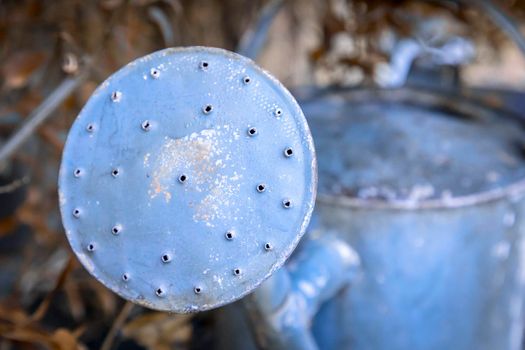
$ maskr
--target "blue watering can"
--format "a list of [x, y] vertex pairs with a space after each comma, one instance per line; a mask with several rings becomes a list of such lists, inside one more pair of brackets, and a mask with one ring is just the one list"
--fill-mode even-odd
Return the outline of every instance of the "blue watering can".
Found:
[[520, 122], [481, 105], [441, 94], [416, 90], [383, 90], [329, 91], [314, 94], [301, 103], [311, 125], [319, 156], [319, 196], [311, 230], [291, 257], [310, 221], [317, 191], [317, 164], [312, 138], [302, 110], [288, 91], [277, 81], [246, 58], [215, 48], [166, 49], [135, 61], [110, 77], [91, 97], [72, 128], [64, 152], [60, 176], [60, 205], [67, 236], [77, 257], [91, 274], [124, 298], [150, 308], [184, 313], [205, 311], [243, 299], [216, 311], [218, 348], [347, 349], [517, 349], [522, 346], [524, 274], [522, 268], [523, 197], [525, 192], [523, 152], [524, 131]]

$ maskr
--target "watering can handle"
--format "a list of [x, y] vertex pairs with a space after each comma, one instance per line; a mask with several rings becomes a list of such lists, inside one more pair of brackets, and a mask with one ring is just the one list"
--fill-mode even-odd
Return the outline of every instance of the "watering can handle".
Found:
[[261, 348], [280, 349], [314, 350], [318, 348], [310, 329], [312, 321], [322, 304], [336, 296], [339, 292], [349, 287], [352, 281], [358, 274], [360, 263], [358, 255], [350, 246], [335, 235], [323, 235], [318, 238], [311, 238], [316, 234], [311, 232], [307, 237], [289, 263], [277, 271], [252, 294], [243, 300], [245, 306], [250, 317], [257, 342]]
[[468, 6], [473, 5], [479, 8], [480, 10], [485, 12], [492, 22], [504, 32], [505, 32], [510, 39], [514, 42], [521, 51], [524, 56], [525, 54], [525, 37], [521, 31], [519, 27], [513, 19], [507, 15], [496, 5], [490, 0], [460, 0], [460, 2]]
[[[260, 16], [254, 24], [245, 31], [238, 46], [236, 51], [256, 61], [267, 39], [271, 27], [277, 15], [283, 7], [284, 0], [273, 0], [264, 6]], [[525, 37], [518, 26], [512, 18], [507, 15], [495, 4], [490, 0], [457, 0], [457, 2], [469, 6], [476, 7], [487, 15], [492, 22], [504, 32], [517, 46], [525, 56]], [[437, 2], [443, 2], [446, 0], [434, 0]]]

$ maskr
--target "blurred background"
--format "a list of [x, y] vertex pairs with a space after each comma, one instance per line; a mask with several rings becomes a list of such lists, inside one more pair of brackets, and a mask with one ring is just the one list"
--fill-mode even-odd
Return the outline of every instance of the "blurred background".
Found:
[[[276, 1], [252, 0], [53, 0], [0, 0], [0, 350], [19, 349], [209, 349], [215, 342], [211, 329], [215, 320], [205, 314], [177, 315], [152, 311], [127, 303], [104, 287], [83, 269], [72, 254], [63, 231], [58, 210], [57, 179], [61, 153], [69, 127], [95, 88], [113, 72], [134, 59], [166, 47], [197, 45], [213, 46], [243, 52], [253, 40], [261, 14], [275, 14], [263, 45], [257, 55], [257, 62], [299, 96], [313, 88], [374, 86], [384, 88], [402, 87], [409, 80], [429, 80], [442, 88], [453, 86], [466, 94], [479, 90], [486, 103], [520, 112], [525, 104], [524, 99], [512, 93], [525, 90], [525, 60], [518, 46], [480, 10], [449, 1], [287, 0], [276, 9]], [[2, 146], [32, 118], [40, 118], [42, 123], [33, 129], [9, 153], [2, 153]], [[497, 3], [523, 27], [525, 16], [525, 1], [501, 0]], [[483, 92], [506, 91], [505, 96]]]

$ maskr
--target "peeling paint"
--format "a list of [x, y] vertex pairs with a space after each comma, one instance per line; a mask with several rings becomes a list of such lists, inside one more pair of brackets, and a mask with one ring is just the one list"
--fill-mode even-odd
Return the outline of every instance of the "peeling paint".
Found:
[[230, 148], [225, 144], [234, 137], [238, 131], [231, 132], [229, 125], [203, 130], [177, 139], [167, 138], [157, 156], [148, 153], [144, 158], [144, 167], [151, 166], [154, 170], [152, 176], [149, 193], [151, 199], [155, 199], [159, 194], [163, 196], [166, 202], [170, 201], [173, 195], [173, 186], [178, 185], [175, 180], [181, 173], [187, 173], [190, 178], [189, 182], [185, 190], [205, 193], [204, 199], [193, 204], [193, 220], [205, 222], [207, 226], [212, 227], [214, 219], [223, 219], [228, 217], [233, 213], [238, 212], [238, 208], [230, 208], [231, 199], [239, 192], [242, 175], [235, 173], [232, 177], [222, 174], [221, 170], [235, 166]]

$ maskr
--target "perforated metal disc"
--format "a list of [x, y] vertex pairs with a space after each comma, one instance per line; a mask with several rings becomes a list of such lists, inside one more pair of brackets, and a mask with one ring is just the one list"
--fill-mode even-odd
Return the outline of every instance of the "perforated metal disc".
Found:
[[286, 260], [304, 232], [313, 208], [317, 178], [313, 142], [302, 112], [293, 97], [281, 84], [244, 57], [219, 49], [193, 47], [160, 51], [134, 61], [113, 75], [94, 92], [71, 129], [63, 155], [59, 183], [62, 218], [71, 246], [86, 269], [104, 284], [125, 298], [154, 309], [188, 312], [210, 309], [235, 300], [250, 292]]

